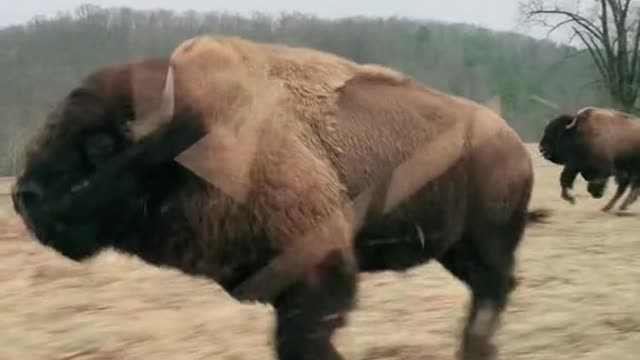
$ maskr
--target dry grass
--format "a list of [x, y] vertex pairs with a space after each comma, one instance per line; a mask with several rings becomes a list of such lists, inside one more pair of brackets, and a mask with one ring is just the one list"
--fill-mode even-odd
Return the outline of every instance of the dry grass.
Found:
[[[39, 246], [22, 234], [5, 195], [0, 211], [2, 231], [0, 238], [0, 360], [115, 359], [273, 359], [270, 348], [271, 313], [268, 307], [238, 304], [221, 292], [217, 286], [202, 279], [193, 279], [171, 270], [153, 268], [133, 259], [109, 252], [84, 265], [74, 264]], [[556, 212], [550, 223], [529, 229], [519, 255], [518, 275], [523, 280], [513, 297], [497, 339], [504, 359], [584, 360], [597, 359], [636, 360], [640, 354], [640, 209], [638, 203], [626, 217], [600, 213], [598, 209], [606, 202], [586, 197], [585, 185], [581, 180], [576, 185], [577, 205], [572, 206], [560, 200], [558, 184], [559, 167], [545, 165], [537, 159], [537, 179], [533, 206], [550, 207]], [[404, 274], [385, 274], [362, 277], [360, 306], [351, 316], [349, 326], [340, 332], [335, 342], [348, 359], [422, 359], [452, 359], [469, 295], [465, 287], [447, 273], [435, 262]], [[613, 193], [610, 186], [605, 197]]]

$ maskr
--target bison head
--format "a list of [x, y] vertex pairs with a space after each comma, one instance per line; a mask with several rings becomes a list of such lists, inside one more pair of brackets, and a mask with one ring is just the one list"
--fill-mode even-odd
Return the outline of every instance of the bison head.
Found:
[[539, 143], [539, 150], [542, 156], [547, 160], [559, 165], [564, 165], [569, 157], [569, 153], [572, 142], [570, 135], [571, 130], [566, 128], [574, 118], [572, 115], [563, 114], [553, 119], [545, 126], [543, 136]]
[[[173, 82], [168, 61], [159, 59], [145, 59], [137, 61], [106, 67], [90, 75], [76, 88], [71, 91], [48, 117], [44, 125], [28, 145], [22, 170], [18, 175], [12, 190], [14, 208], [29, 229], [41, 243], [76, 261], [87, 259], [124, 238], [136, 236], [148, 219], [150, 203], [161, 203], [181, 179], [179, 175], [172, 176], [171, 172], [185, 171], [172, 159], [204, 134], [194, 115], [174, 111]], [[134, 134], [140, 121], [157, 121], [162, 118], [162, 127], [149, 136], [138, 136]]]

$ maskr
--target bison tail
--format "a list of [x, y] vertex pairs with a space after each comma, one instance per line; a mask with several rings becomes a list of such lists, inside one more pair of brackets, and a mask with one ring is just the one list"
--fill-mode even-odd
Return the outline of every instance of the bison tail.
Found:
[[539, 209], [529, 210], [527, 213], [527, 222], [528, 224], [532, 224], [545, 223], [547, 218], [551, 215], [551, 210], [544, 208], [537, 208]]

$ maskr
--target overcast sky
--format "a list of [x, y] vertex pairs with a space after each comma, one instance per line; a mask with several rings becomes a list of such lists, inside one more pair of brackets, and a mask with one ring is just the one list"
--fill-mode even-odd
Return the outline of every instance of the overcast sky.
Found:
[[[315, 14], [322, 17], [338, 17], [358, 15], [377, 16], [390, 16], [395, 15], [413, 18], [430, 19], [451, 22], [464, 22], [484, 26], [492, 29], [523, 32], [527, 29], [518, 25], [518, 0], [316, 0], [312, 1], [296, 0], [133, 0], [87, 0], [83, 1], [67, 0], [0, 0], [0, 27], [22, 23], [37, 15], [53, 16], [59, 10], [71, 10], [80, 4], [87, 2], [103, 6], [126, 6], [140, 9], [163, 8], [178, 10], [212, 10], [245, 13], [256, 11], [271, 13], [297, 11]], [[540, 38], [540, 32], [530, 34]]]

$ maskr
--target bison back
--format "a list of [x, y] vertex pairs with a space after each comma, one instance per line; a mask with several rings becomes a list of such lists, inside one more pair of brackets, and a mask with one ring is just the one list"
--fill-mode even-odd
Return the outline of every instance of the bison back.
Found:
[[328, 152], [352, 199], [374, 188], [372, 199], [366, 215], [365, 230], [373, 233], [410, 223], [418, 224], [436, 251], [456, 241], [469, 224], [468, 217], [487, 216], [498, 221], [511, 217], [514, 211], [526, 210], [531, 191], [533, 176], [531, 159], [520, 138], [501, 117], [489, 109], [468, 100], [442, 93], [411, 81], [400, 84], [381, 79], [355, 77], [342, 88], [338, 98], [335, 127], [324, 134]]

